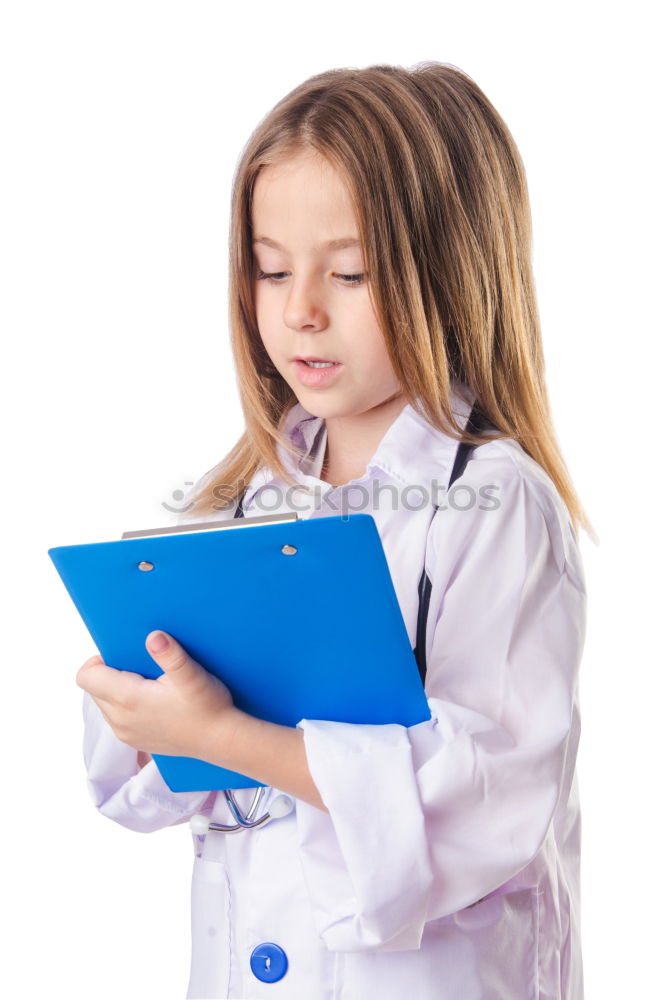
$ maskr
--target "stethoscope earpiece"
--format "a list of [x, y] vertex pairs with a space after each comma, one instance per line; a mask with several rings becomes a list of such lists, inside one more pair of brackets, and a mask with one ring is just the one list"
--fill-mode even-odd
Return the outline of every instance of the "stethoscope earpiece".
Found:
[[270, 806], [269, 813], [271, 819], [284, 817], [294, 810], [294, 802], [290, 797], [280, 793], [273, 801]]
[[190, 829], [193, 834], [197, 836], [202, 836], [206, 835], [210, 827], [210, 821], [208, 817], [203, 814], [196, 814], [191, 817], [189, 823]]

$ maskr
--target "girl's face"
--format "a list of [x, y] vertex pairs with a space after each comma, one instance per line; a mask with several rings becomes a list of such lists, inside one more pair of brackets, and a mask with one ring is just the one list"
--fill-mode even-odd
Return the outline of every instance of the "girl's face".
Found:
[[[344, 182], [328, 161], [311, 151], [277, 164], [262, 168], [255, 182], [252, 212], [253, 251], [255, 264], [254, 291], [259, 332], [269, 358], [306, 410], [322, 418], [359, 416], [401, 395], [401, 387], [388, 357], [385, 343], [372, 307], [355, 218]], [[313, 369], [300, 360], [310, 358], [336, 362], [333, 368]], [[354, 241], [353, 246], [328, 246], [331, 241]]]

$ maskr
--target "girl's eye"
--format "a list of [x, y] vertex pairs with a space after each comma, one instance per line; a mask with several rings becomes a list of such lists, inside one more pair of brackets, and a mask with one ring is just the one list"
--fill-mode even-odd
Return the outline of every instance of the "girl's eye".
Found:
[[[274, 283], [279, 283], [281, 278], [287, 274], [287, 272], [282, 272], [266, 273], [258, 269], [257, 280], [268, 279]], [[344, 275], [336, 275], [345, 283], [349, 285], [357, 285], [361, 283], [365, 277], [365, 273], [358, 273], [360, 274]]]

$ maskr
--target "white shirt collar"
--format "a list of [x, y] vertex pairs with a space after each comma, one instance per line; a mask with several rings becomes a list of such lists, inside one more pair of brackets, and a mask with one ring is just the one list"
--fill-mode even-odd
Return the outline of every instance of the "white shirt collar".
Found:
[[[433, 481], [443, 490], [447, 485], [457, 447], [457, 441], [433, 427], [408, 403], [387, 430], [367, 465], [364, 476], [351, 482], [361, 482], [380, 472], [392, 478], [403, 486], [419, 484], [428, 489]], [[329, 483], [323, 483], [319, 478], [326, 448], [327, 431], [324, 419], [311, 414], [297, 401], [289, 411], [283, 426], [283, 434], [303, 454], [298, 463], [279, 443], [278, 453], [285, 466], [298, 482], [307, 487], [322, 484], [325, 492], [334, 488]], [[456, 382], [452, 385], [452, 410], [459, 424], [465, 427], [474, 399], [473, 395], [466, 385]], [[259, 489], [273, 481], [271, 473], [263, 466], [252, 480], [244, 498], [244, 507], [248, 506]]]

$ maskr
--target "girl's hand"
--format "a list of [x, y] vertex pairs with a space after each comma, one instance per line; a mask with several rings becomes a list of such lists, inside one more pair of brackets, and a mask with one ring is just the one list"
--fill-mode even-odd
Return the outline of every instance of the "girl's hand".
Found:
[[[119, 740], [137, 749], [148, 753], [195, 757], [204, 760], [204, 747], [211, 745], [231, 744], [236, 724], [242, 713], [235, 707], [229, 690], [222, 682], [199, 665], [172, 636], [157, 631], [149, 634], [146, 641], [147, 650], [164, 673], [156, 679], [149, 679], [130, 671], [123, 671], [104, 664], [100, 656], [94, 656], [84, 663], [76, 677], [77, 684], [91, 695]], [[166, 646], [159, 652], [157, 639], [166, 638]]]

